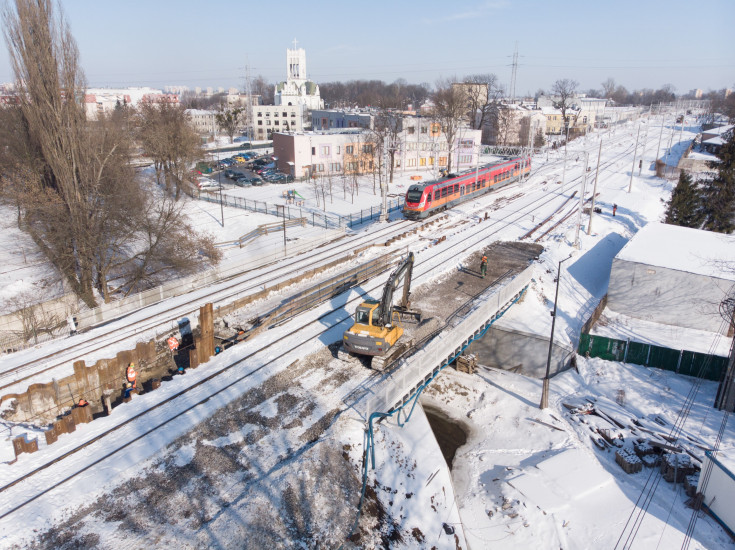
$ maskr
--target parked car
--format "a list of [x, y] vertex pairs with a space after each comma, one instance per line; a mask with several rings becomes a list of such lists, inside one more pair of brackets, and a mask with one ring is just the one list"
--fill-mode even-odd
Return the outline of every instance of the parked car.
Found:
[[218, 183], [210, 178], [201, 177], [196, 180], [197, 186], [201, 189], [215, 189], [220, 187]]
[[255, 176], [250, 178], [250, 184], [258, 186], [258, 185], [262, 185], [265, 183], [263, 179], [259, 177]]
[[251, 185], [251, 178], [244, 176], [242, 176], [235, 179], [234, 183], [237, 185], [243, 187], [241, 186]]
[[273, 183], [287, 183], [289, 178], [287, 175], [278, 173], [271, 176], [270, 177], [269, 181]]
[[226, 169], [224, 173], [225, 177], [228, 178], [233, 179], [240, 173], [233, 171], [235, 170], [227, 169]]

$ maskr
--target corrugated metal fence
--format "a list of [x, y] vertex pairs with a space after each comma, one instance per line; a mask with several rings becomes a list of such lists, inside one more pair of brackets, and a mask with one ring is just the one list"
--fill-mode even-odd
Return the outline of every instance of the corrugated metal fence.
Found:
[[685, 350], [677, 350], [654, 345], [636, 342], [619, 340], [596, 335], [582, 334], [578, 349], [579, 354], [591, 357], [598, 357], [606, 360], [623, 362], [668, 370], [684, 375], [699, 377], [710, 380], [720, 381], [727, 367], [728, 358]]

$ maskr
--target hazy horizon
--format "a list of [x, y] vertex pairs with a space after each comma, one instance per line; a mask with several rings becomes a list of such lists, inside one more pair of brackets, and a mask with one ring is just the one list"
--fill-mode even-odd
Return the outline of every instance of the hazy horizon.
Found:
[[[690, 4], [680, 0], [643, 2], [624, 0], [612, 6], [574, 0], [553, 3], [530, 0], [471, 2], [456, 8], [434, 0], [417, 3], [391, 3], [378, 0], [369, 9], [329, 0], [306, 12], [302, 4], [286, 0], [275, 10], [261, 4], [219, 0], [205, 7], [193, 0], [143, 2], [131, 0], [121, 5], [86, 0], [62, 1], [62, 8], [79, 46], [81, 64], [90, 87], [169, 86], [243, 88], [248, 64], [251, 78], [261, 75], [272, 84], [286, 79], [286, 48], [303, 47], [306, 51], [308, 77], [317, 82], [375, 80], [433, 84], [439, 79], [494, 72], [507, 90], [510, 86], [513, 53], [517, 43], [519, 53], [515, 95], [533, 94], [539, 89], [548, 90], [556, 79], [569, 78], [579, 81], [579, 90], [597, 89], [610, 77], [630, 91], [673, 85], [678, 95], [693, 89], [712, 90], [735, 87], [735, 34], [728, 26], [735, 17], [735, 1], [713, 0], [703, 5], [708, 8], [695, 13]], [[0, 56], [0, 82], [13, 82], [6, 46]]]

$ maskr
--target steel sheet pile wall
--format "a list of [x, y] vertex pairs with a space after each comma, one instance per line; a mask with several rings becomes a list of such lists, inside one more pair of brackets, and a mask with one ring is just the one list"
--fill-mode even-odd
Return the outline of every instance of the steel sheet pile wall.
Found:
[[399, 366], [376, 387], [373, 393], [363, 399], [364, 406], [358, 406], [358, 410], [364, 409], [365, 418], [375, 411], [387, 412], [407, 400], [419, 386], [430, 379], [434, 372], [451, 362], [455, 356], [490, 324], [530, 282], [534, 268], [530, 266], [501, 285], [491, 289], [474, 311], [454, 327], [448, 328], [428, 343], [423, 349], [404, 361], [400, 362]]

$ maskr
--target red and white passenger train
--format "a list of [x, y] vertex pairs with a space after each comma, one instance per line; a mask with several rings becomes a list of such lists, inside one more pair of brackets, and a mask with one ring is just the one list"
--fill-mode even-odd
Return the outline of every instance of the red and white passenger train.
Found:
[[403, 212], [407, 219], [420, 219], [425, 218], [432, 214], [452, 207], [460, 203], [504, 186], [519, 179], [521, 175], [527, 175], [531, 169], [531, 161], [530, 156], [508, 158], [459, 175], [452, 174], [434, 181], [418, 184], [412, 184], [407, 191]]

